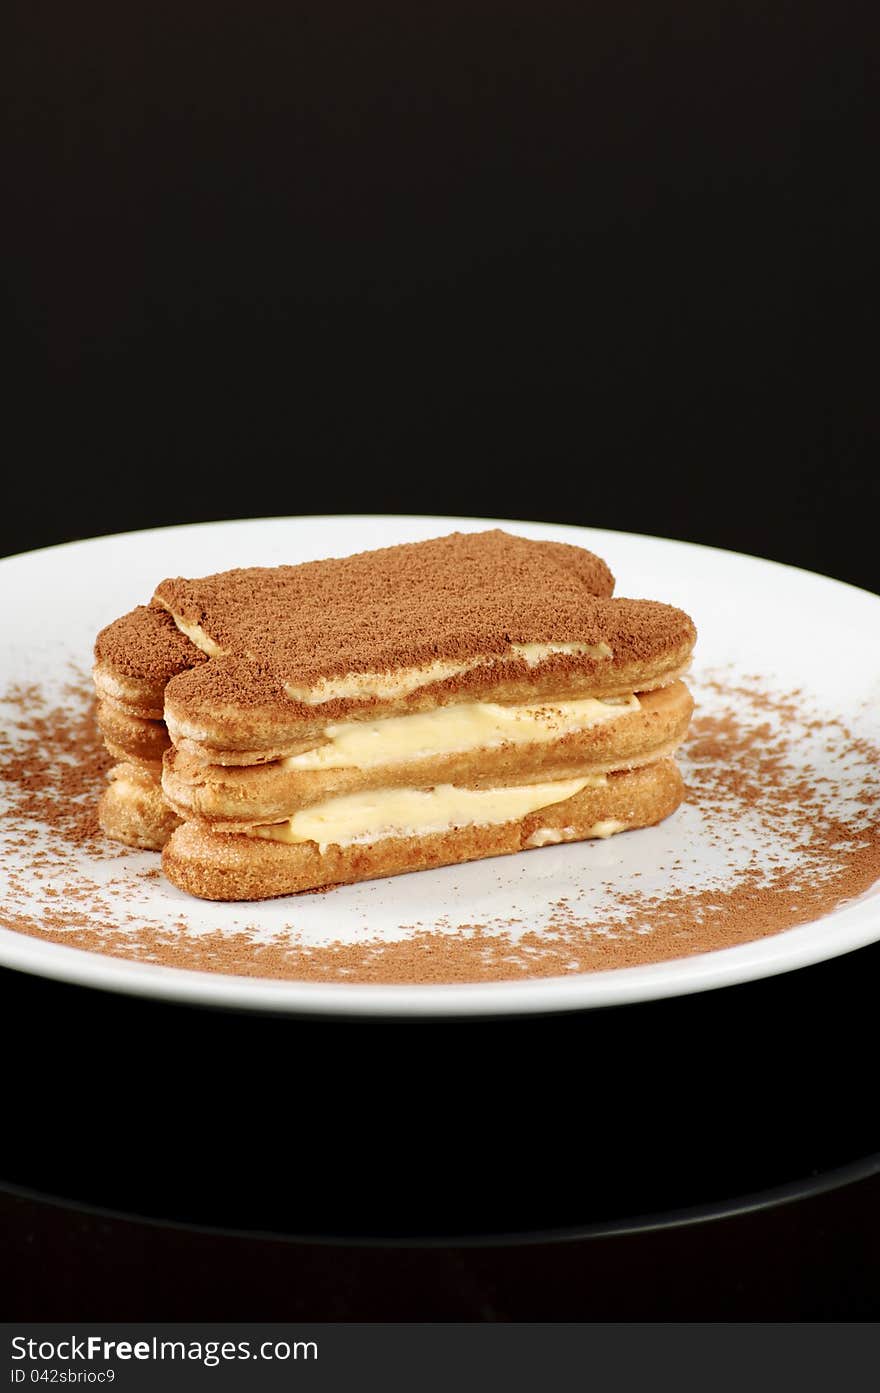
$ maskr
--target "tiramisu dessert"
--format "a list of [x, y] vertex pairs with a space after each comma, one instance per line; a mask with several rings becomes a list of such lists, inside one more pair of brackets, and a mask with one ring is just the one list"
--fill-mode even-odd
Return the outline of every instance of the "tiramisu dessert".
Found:
[[614, 580], [602, 559], [576, 547], [493, 532], [463, 534], [296, 566], [238, 569], [196, 580], [164, 580], [149, 603], [108, 626], [97, 638], [95, 673], [101, 728], [116, 764], [100, 810], [107, 834], [131, 845], [164, 848], [162, 865], [173, 883], [194, 895], [217, 900], [258, 899], [596, 837], [657, 823], [678, 808], [684, 789], [672, 755], [686, 734], [693, 704], [682, 680], [696, 638], [693, 623], [681, 610], [651, 600], [612, 599]]

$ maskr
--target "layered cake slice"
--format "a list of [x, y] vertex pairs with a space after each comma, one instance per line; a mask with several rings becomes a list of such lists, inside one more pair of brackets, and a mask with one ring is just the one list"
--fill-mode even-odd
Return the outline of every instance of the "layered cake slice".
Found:
[[[657, 602], [612, 599], [613, 579], [603, 561], [579, 548], [490, 532], [448, 537], [299, 566], [240, 569], [198, 580], [172, 579], [159, 584], [150, 607], [125, 617], [98, 637], [96, 675], [107, 742], [130, 764], [136, 740], [147, 756], [145, 721], [159, 721], [157, 695], [164, 677], [161, 717], [169, 743], [164, 753], [162, 788], [167, 827], [180, 820], [166, 844], [162, 862], [169, 879], [191, 893], [213, 899], [256, 899], [598, 836], [656, 823], [678, 807], [683, 789], [672, 755], [687, 731], [693, 703], [681, 679], [695, 640], [694, 624], [682, 611]], [[177, 638], [155, 651], [149, 673], [138, 645], [150, 626], [170, 638], [169, 622]], [[105, 797], [104, 826], [115, 836], [107, 803], [119, 817], [118, 777]], [[120, 717], [139, 723], [120, 739]], [[118, 655], [127, 644], [127, 672]]]

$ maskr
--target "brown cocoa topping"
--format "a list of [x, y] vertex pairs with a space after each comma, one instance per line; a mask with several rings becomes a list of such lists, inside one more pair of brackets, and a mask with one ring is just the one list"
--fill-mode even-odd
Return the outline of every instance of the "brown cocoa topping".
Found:
[[206, 657], [176, 626], [170, 614], [162, 608], [142, 605], [100, 630], [95, 643], [95, 659], [118, 675], [149, 680], [166, 680], [205, 661]]
[[[198, 625], [233, 661], [248, 657], [239, 682], [229, 660], [218, 667], [218, 700], [250, 702], [255, 672], [263, 669], [279, 680], [301, 685], [358, 672], [387, 672], [441, 662], [508, 656], [511, 644], [608, 644], [617, 660], [639, 660], [693, 641], [693, 623], [679, 610], [655, 601], [610, 600], [613, 581], [604, 562], [587, 551], [555, 543], [529, 541], [497, 531], [459, 535], [361, 553], [351, 557], [266, 569], [239, 569], [196, 580], [165, 580], [157, 588], [155, 597], [187, 625]], [[204, 697], [212, 675], [210, 670], [199, 685]]]

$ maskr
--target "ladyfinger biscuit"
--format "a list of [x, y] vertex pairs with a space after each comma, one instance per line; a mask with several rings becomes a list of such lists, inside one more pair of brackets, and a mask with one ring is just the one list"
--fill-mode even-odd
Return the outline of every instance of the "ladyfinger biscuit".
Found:
[[110, 769], [108, 786], [99, 800], [98, 814], [101, 827], [110, 838], [127, 845], [144, 849], [160, 850], [181, 821], [163, 799], [158, 766], [152, 770], [145, 764], [121, 763]]
[[577, 794], [519, 818], [491, 825], [467, 825], [415, 836], [389, 836], [370, 842], [322, 845], [312, 840], [292, 844], [216, 830], [204, 822], [187, 821], [172, 834], [163, 851], [163, 869], [173, 884], [193, 895], [212, 900], [259, 900], [330, 885], [367, 880], [611, 834], [657, 823], [675, 811], [684, 795], [681, 777], [673, 760], [663, 760], [645, 767], [609, 776], [604, 784], [586, 784]]
[[591, 696], [610, 698], [669, 684], [685, 669], [696, 637], [692, 622], [681, 610], [656, 602], [611, 599], [612, 577], [598, 558], [571, 546], [529, 541], [499, 531], [450, 537], [296, 567], [233, 571], [199, 580], [168, 580], [158, 585], [153, 602], [166, 607], [178, 626], [211, 660], [178, 674], [167, 685], [164, 713], [174, 745], [214, 763], [257, 763], [292, 755], [331, 722], [406, 714], [458, 702], [520, 703]]

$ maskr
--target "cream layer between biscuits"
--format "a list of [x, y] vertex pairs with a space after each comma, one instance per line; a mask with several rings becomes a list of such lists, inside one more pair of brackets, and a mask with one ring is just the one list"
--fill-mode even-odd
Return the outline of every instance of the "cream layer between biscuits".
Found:
[[345, 768], [371, 769], [412, 760], [493, 749], [503, 745], [549, 744], [569, 734], [612, 721], [641, 708], [636, 694], [626, 698], [603, 700], [594, 698], [525, 705], [504, 705], [484, 702], [454, 704], [403, 716], [329, 724], [323, 732], [324, 742], [313, 749], [282, 759], [281, 766], [290, 770], [319, 770]]
[[607, 781], [606, 775], [589, 775], [572, 779], [519, 786], [480, 789], [464, 788], [446, 784], [427, 789], [407, 788], [370, 790], [331, 798], [298, 811], [284, 822], [254, 827], [246, 834], [287, 843], [315, 842], [322, 853], [331, 845], [345, 846], [360, 843], [371, 843], [389, 837], [413, 838], [464, 827], [497, 825], [517, 820], [575, 795], [588, 785], [603, 786]]

